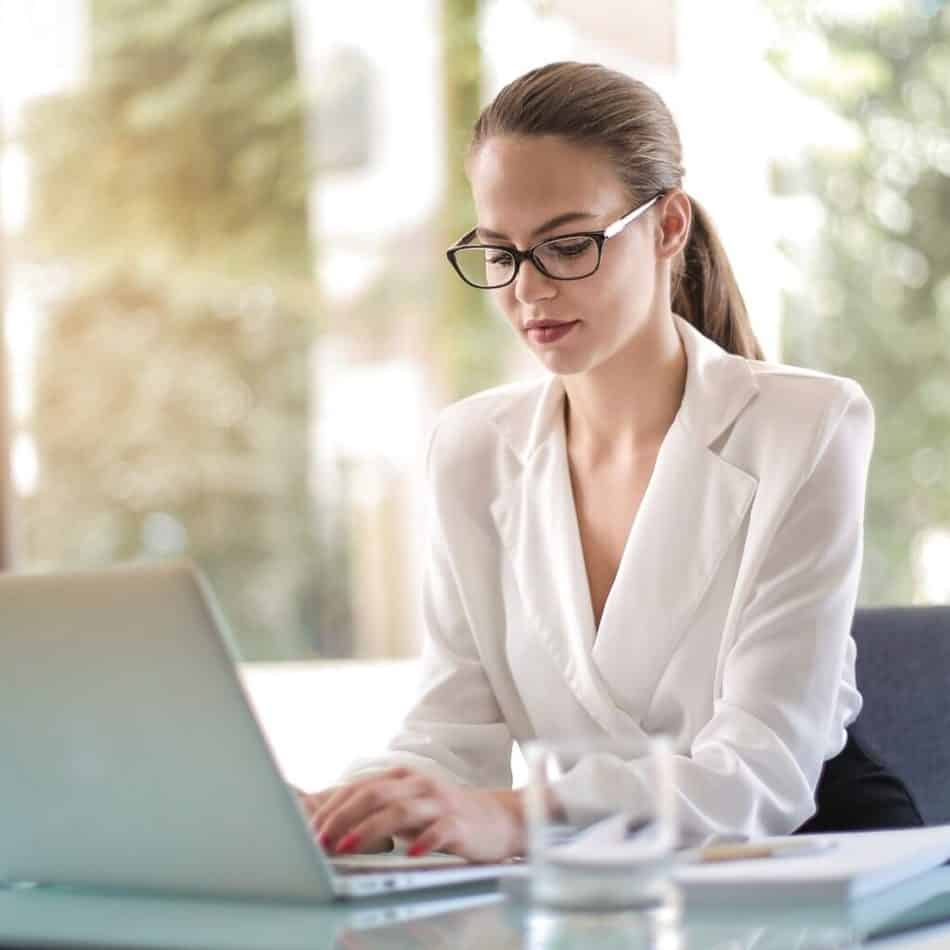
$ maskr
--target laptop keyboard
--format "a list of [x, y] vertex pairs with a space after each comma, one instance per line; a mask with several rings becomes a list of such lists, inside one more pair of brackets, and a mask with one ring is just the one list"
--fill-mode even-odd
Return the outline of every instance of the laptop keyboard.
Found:
[[394, 855], [365, 855], [330, 859], [335, 872], [343, 875], [374, 874], [396, 871], [421, 871], [438, 869], [458, 868], [472, 866], [465, 859], [452, 855], [433, 855], [428, 857], [412, 858], [404, 854]]

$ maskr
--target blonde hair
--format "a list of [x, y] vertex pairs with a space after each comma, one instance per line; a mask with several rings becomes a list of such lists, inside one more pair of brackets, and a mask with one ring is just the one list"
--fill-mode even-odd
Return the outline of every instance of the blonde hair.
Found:
[[[505, 86], [482, 112], [474, 125], [469, 157], [492, 136], [559, 136], [574, 144], [596, 148], [607, 156], [634, 203], [646, 201], [658, 193], [681, 187], [684, 169], [681, 163], [681, 142], [672, 116], [660, 96], [644, 83], [595, 63], [557, 62], [532, 70]], [[671, 308], [727, 351], [748, 358], [763, 359], [763, 353], [749, 323], [748, 314], [725, 251], [709, 215], [695, 199], [690, 197], [693, 213], [689, 236], [683, 252], [672, 262]]]

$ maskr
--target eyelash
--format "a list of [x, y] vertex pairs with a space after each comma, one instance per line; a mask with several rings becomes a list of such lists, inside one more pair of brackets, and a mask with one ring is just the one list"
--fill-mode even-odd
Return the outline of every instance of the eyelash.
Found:
[[588, 245], [586, 239], [575, 241], [573, 244], [566, 247], [559, 247], [555, 248], [558, 254], [565, 256], [575, 256], [584, 252]]

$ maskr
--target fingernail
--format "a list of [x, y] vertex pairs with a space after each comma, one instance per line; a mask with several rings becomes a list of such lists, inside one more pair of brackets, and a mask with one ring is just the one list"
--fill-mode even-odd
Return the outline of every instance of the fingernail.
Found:
[[330, 843], [330, 838], [329, 833], [323, 832], [318, 835], [319, 842], [324, 848], [329, 847]]
[[344, 836], [339, 842], [336, 847], [336, 853], [345, 853], [357, 849], [359, 842], [359, 835], [351, 833]]
[[407, 854], [412, 857], [420, 856], [426, 853], [429, 849], [423, 844], [417, 844], [412, 845], [407, 851]]

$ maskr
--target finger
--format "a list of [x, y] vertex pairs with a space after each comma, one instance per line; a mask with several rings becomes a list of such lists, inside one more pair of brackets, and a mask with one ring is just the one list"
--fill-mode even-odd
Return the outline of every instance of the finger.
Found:
[[299, 795], [298, 799], [308, 818], [312, 820], [324, 803], [329, 800], [335, 790], [327, 790], [319, 793], [303, 793]]
[[329, 795], [321, 801], [312, 816], [311, 823], [315, 830], [321, 830], [328, 817], [340, 808], [354, 795], [367, 785], [372, 780], [364, 779], [364, 780], [346, 784], [331, 790]]
[[441, 851], [457, 854], [462, 854], [460, 829], [458, 821], [454, 816], [442, 815], [419, 833], [409, 844], [408, 854], [413, 857], [425, 855], [433, 851]]
[[307, 792], [292, 784], [288, 783], [297, 800], [310, 818], [341, 786], [332, 786], [316, 792]]
[[357, 824], [336, 843], [336, 853], [343, 854], [368, 850], [381, 839], [387, 839], [398, 834], [417, 834], [438, 818], [442, 811], [438, 802], [430, 798], [417, 797], [395, 801], [372, 814]]
[[396, 780], [410, 777], [413, 773], [405, 767], [397, 767], [355, 779], [342, 785], [334, 786], [319, 794], [324, 796], [311, 815], [311, 824], [317, 831], [330, 813], [337, 809], [352, 795], [364, 788], [380, 781], [388, 779]]
[[394, 802], [408, 800], [420, 795], [424, 788], [424, 783], [415, 777], [396, 779], [378, 779], [352, 791], [346, 796], [332, 799], [313, 821], [319, 826], [320, 841], [325, 847], [334, 849], [345, 835], [356, 830], [356, 826], [372, 815], [386, 808]]
[[374, 780], [349, 789], [345, 796], [335, 796], [320, 811], [313, 821], [319, 833], [321, 843], [332, 850], [343, 836], [353, 830], [354, 826], [374, 812], [381, 810], [393, 801], [413, 796], [417, 792], [412, 779], [389, 779], [376, 776]]

